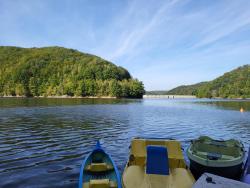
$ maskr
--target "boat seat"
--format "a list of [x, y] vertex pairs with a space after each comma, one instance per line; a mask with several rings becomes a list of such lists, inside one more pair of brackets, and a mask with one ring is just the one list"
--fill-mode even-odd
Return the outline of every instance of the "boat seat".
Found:
[[108, 171], [113, 169], [113, 166], [109, 165], [106, 163], [91, 163], [91, 164], [86, 166], [85, 170], [87, 171], [94, 172], [101, 172]]
[[148, 146], [159, 146], [166, 147], [168, 152], [169, 166], [169, 168], [184, 168], [186, 167], [186, 163], [185, 165], [183, 155], [182, 153], [181, 146], [179, 142], [175, 140], [172, 140], [168, 142], [156, 140], [152, 139], [153, 140], [137, 139], [133, 139], [131, 143], [131, 153], [129, 154], [133, 155], [134, 159], [132, 163], [129, 164], [132, 165], [137, 165], [142, 166], [146, 165], [147, 147]]
[[117, 188], [117, 183], [115, 181], [111, 181], [108, 179], [93, 179], [95, 180], [90, 180], [90, 182], [87, 182], [83, 184], [82, 188]]
[[169, 175], [169, 165], [167, 148], [166, 147], [156, 146], [147, 146], [147, 156], [146, 169], [146, 173], [149, 174], [167, 175]]
[[207, 152], [207, 158], [210, 160], [217, 160], [221, 158], [222, 156], [222, 155], [217, 153], [213, 153], [209, 152], [208, 154]]
[[228, 147], [226, 143], [223, 141], [215, 141], [213, 139], [209, 145], [213, 145], [221, 147]]

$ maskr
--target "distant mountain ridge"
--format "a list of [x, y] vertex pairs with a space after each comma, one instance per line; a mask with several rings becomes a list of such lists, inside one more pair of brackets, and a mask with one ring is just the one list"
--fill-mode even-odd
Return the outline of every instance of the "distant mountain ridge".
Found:
[[168, 94], [185, 95], [196, 95], [197, 97], [204, 98], [220, 97], [223, 98], [250, 98], [250, 65], [244, 65], [224, 74], [224, 75], [221, 76], [211, 81], [198, 83], [198, 84], [182, 86], [177, 87], [167, 92]]
[[4, 46], [0, 46], [0, 96], [64, 96], [62, 95], [83, 97], [94, 96], [98, 97], [101, 96], [141, 98], [144, 93], [144, 87], [142, 82], [132, 78], [129, 72], [125, 69], [94, 55], [80, 52], [76, 50], [59, 47], [27, 48]]
[[167, 93], [167, 91], [161, 90], [154, 90], [152, 91], [146, 91], [146, 93], [144, 94], [149, 95], [166, 95]]
[[199, 88], [204, 85], [208, 83], [206, 82], [201, 82], [196, 84], [190, 85], [185, 85], [179, 86], [173, 89], [168, 91], [167, 94], [172, 95], [196, 95], [197, 93], [198, 88]]

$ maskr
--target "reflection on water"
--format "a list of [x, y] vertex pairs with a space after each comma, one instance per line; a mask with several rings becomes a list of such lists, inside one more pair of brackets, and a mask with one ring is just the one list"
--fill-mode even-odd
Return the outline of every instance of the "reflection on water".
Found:
[[87, 105], [87, 104], [91, 105], [96, 104], [115, 104], [120, 103], [127, 104], [125, 103], [137, 102], [141, 100], [123, 99], [118, 99], [120, 100], [112, 99], [108, 99], [110, 98], [105, 99], [104, 97], [104, 99], [98, 98], [100, 99], [88, 98], [0, 98], [0, 107], [17, 107], [22, 106], [26, 107], [45, 106], [55, 106], [74, 105]]
[[211, 105], [217, 107], [218, 109], [218, 107], [222, 109], [227, 109], [240, 111], [241, 107], [244, 111], [250, 111], [250, 100], [205, 100], [203, 101], [198, 101], [198, 103], [207, 105]]
[[127, 160], [130, 140], [135, 136], [158, 137], [164, 137], [173, 138], [181, 140], [184, 148], [188, 146], [188, 141], [201, 135], [208, 135], [220, 139], [234, 138], [242, 140], [246, 146], [249, 146], [250, 140], [250, 112], [239, 113], [239, 108], [242, 107], [247, 110], [250, 110], [250, 101], [188, 100], [148, 100], [84, 99], [0, 99], [0, 187], [76, 187], [78, 179], [79, 170], [82, 160], [95, 144], [96, 140], [99, 139], [108, 152], [111, 153], [121, 172]]

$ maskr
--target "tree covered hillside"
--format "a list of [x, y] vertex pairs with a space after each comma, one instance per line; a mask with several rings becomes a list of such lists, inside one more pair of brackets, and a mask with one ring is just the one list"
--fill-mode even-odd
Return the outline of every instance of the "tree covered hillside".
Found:
[[206, 84], [208, 82], [202, 82], [197, 84], [191, 85], [183, 85], [175, 88], [167, 92], [167, 94], [172, 95], [178, 94], [179, 95], [196, 95], [199, 87], [201, 87], [201, 86]]
[[141, 98], [144, 92], [144, 87], [141, 81], [132, 78], [128, 71], [96, 56], [79, 52], [75, 50], [58, 47], [32, 48], [6, 47], [0, 47], [0, 96], [59, 96], [63, 95], [76, 96], [103, 96], [124, 97]]
[[180, 86], [170, 91], [173, 94], [184, 94], [184, 95], [192, 93], [198, 97], [203, 98], [203, 97], [210, 98], [214, 97], [231, 98], [250, 98], [250, 65], [244, 65], [221, 76], [209, 82], [204, 82], [199, 84], [187, 86], [185, 86], [185, 90], [180, 90]]

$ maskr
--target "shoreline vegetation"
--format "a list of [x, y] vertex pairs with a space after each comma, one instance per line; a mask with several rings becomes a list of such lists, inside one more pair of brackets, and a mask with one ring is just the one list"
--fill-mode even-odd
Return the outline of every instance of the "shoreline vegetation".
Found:
[[80, 52], [76, 50], [59, 47], [27, 48], [0, 46], [0, 60], [1, 64], [0, 75], [0, 96], [19, 96], [32, 97], [41, 96], [50, 98], [67, 98], [71, 97], [78, 98], [142, 98], [145, 92], [143, 83], [137, 79], [133, 78], [127, 70], [123, 68], [94, 55]]
[[[11, 96], [0, 96], [0, 100], [2, 98], [15, 98], [19, 99], [26, 98], [35, 98], [60, 99], [134, 99], [132, 98], [121, 97], [103, 96], [70, 96], [66, 95], [58, 96], [13, 96], [9, 95]], [[163, 94], [155, 95], [146, 95], [148, 94], [142, 96], [143, 99], [212, 99], [217, 100], [215, 99], [222, 100], [229, 100], [227, 101], [234, 100], [245, 100], [250, 101], [250, 98], [224, 98], [220, 97], [204, 98], [199, 98], [193, 95], [161, 95]]]
[[224, 100], [250, 100], [250, 98], [239, 98], [241, 97], [235, 98], [229, 98], [217, 97], [213, 97], [209, 98], [203, 97], [204, 98], [197, 97], [194, 95], [177, 95], [157, 94], [151, 95], [153, 94], [146, 94], [142, 97], [144, 98], [161, 99], [213, 99], [217, 100], [215, 99]]
[[72, 99], [70, 98], [75, 99], [118, 99], [118, 97], [106, 96], [70, 96], [66, 95], [58, 96], [13, 96], [9, 95], [11, 96], [0, 96], [0, 98], [41, 98], [56, 99]]
[[224, 75], [221, 76], [211, 81], [205, 82], [201, 82], [196, 84], [190, 85], [184, 85], [180, 86], [168, 91], [149, 91], [145, 93], [148, 94], [153, 94], [176, 95], [194, 95], [199, 98], [203, 98], [232, 99], [250, 99], [250, 65], [244, 65], [224, 74]]

